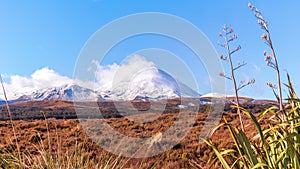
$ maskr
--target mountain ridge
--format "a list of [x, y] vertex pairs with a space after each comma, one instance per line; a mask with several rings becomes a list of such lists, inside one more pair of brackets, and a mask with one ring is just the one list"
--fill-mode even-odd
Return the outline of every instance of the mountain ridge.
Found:
[[126, 79], [117, 83], [113, 85], [111, 90], [100, 90], [102, 89], [95, 90], [75, 84], [65, 84], [61, 86], [48, 88], [39, 89], [34, 91], [30, 93], [25, 93], [16, 99], [10, 101], [13, 102], [23, 102], [35, 100], [54, 100], [77, 101], [115, 101], [144, 100], [155, 100], [175, 98], [186, 97], [198, 98], [200, 94], [181, 82], [176, 80], [171, 76], [167, 73], [159, 69], [148, 69], [134, 77], [134, 79]]

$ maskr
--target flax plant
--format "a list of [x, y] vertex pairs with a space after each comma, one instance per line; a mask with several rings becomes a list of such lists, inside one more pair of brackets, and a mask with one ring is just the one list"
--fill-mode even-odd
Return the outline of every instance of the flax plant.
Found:
[[[211, 165], [220, 165], [227, 169], [233, 168], [240, 169], [253, 169], [257, 168], [268, 169], [300, 169], [300, 100], [297, 96], [293, 88], [289, 75], [288, 76], [288, 84], [286, 84], [289, 90], [289, 98], [287, 99], [288, 103], [285, 110], [285, 113], [282, 113], [282, 116], [278, 115], [277, 108], [276, 106], [272, 106], [261, 113], [259, 117], [256, 117], [245, 109], [241, 108], [241, 109], [252, 121], [257, 130], [257, 135], [251, 138], [247, 137], [243, 131], [235, 127], [224, 119], [224, 124], [228, 129], [235, 145], [235, 149], [218, 150], [212, 142], [208, 140], [204, 141], [213, 149], [215, 155], [215, 159], [213, 159]], [[272, 116], [269, 119], [272, 123], [265, 128], [261, 127], [260, 121], [265, 120], [267, 114]]]
[[[258, 23], [262, 30], [264, 30], [265, 34], [264, 32], [261, 36], [262, 39], [269, 48], [270, 48], [271, 52], [269, 55], [266, 50], [265, 52], [264, 50], [265, 61], [266, 61], [268, 66], [272, 68], [276, 71], [277, 79], [277, 84], [278, 86], [275, 85], [269, 82], [268, 81], [267, 85], [272, 88], [275, 95], [277, 99], [279, 104], [280, 110], [281, 111], [284, 109], [282, 100], [283, 98], [282, 96], [281, 79], [279, 67], [278, 59], [277, 59], [273, 43], [271, 39], [271, 36], [269, 28], [269, 24], [264, 18], [261, 12], [254, 6], [249, 3], [248, 2], [248, 7], [254, 12], [254, 16], [258, 19]], [[277, 87], [277, 94], [275, 93], [274, 88], [275, 88]]]
[[[244, 131], [236, 127], [224, 118], [224, 123], [218, 126], [214, 131], [216, 131], [218, 127], [225, 125], [228, 129], [235, 146], [234, 149], [219, 150], [209, 139], [204, 141], [214, 150], [214, 157], [211, 162], [211, 166], [222, 166], [226, 169], [236, 168], [239, 169], [254, 169], [258, 168], [265, 169], [300, 169], [300, 100], [296, 94], [290, 77], [288, 73], [287, 74], [288, 83], [284, 85], [288, 88], [289, 94], [287, 100], [288, 102], [284, 108], [282, 102], [279, 68], [270, 35], [267, 22], [263, 18], [260, 11], [249, 3], [249, 8], [255, 12], [255, 16], [259, 19], [259, 23], [266, 32], [262, 37], [272, 50], [272, 54], [268, 55], [264, 51], [268, 65], [275, 69], [277, 73], [278, 83], [278, 90], [279, 96], [276, 95], [280, 106], [280, 111], [278, 111], [278, 106], [272, 106], [264, 110], [259, 116], [255, 116], [245, 109], [240, 107], [241, 111], [251, 119], [252, 124], [248, 125], [254, 125], [257, 130], [256, 136], [250, 138]], [[261, 121], [268, 119], [270, 123], [266, 126], [261, 126]], [[267, 84], [274, 89], [274, 85], [270, 83]]]
[[241, 49], [241, 47], [239, 44], [236, 48], [232, 49], [231, 48], [230, 43], [237, 39], [237, 34], [234, 34], [234, 32], [231, 26], [226, 25], [221, 29], [223, 30], [219, 33], [219, 37], [224, 39], [224, 43], [219, 43], [217, 44], [226, 49], [227, 54], [225, 55], [221, 54], [220, 59], [229, 63], [230, 72], [229, 76], [222, 72], [219, 75], [223, 77], [232, 81], [234, 89], [235, 97], [235, 103], [237, 107], [237, 110], [239, 117], [241, 129], [244, 131], [244, 127], [241, 114], [239, 107], [240, 107], [239, 96], [238, 92], [243, 88], [251, 84], [255, 83], [255, 79], [250, 80], [246, 83], [245, 81], [241, 80], [238, 86], [237, 82], [235, 72], [247, 64], [243, 61], [242, 63], [238, 62], [237, 65], [234, 65], [233, 60], [232, 58], [234, 53], [235, 53]]

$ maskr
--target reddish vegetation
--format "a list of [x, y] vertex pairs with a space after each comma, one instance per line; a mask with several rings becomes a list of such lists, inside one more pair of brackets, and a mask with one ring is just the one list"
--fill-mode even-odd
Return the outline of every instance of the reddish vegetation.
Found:
[[[48, 151], [49, 147], [48, 143], [50, 137], [50, 152], [55, 154], [61, 151], [63, 154], [80, 147], [85, 155], [96, 161], [105, 156], [113, 156], [118, 157], [104, 150], [90, 139], [82, 128], [78, 120], [74, 119], [64, 120], [48, 119], [46, 120], [26, 120], [28, 121], [18, 120], [14, 121], [17, 133], [18, 141], [22, 152], [39, 155], [38, 148], [41, 148], [41, 142], [45, 145], [44, 149]], [[125, 166], [132, 168], [142, 167], [143, 168], [151, 168], [152, 165], [155, 168], [198, 168], [202, 167], [207, 168], [212, 154], [211, 148], [204, 143], [199, 143], [199, 137], [205, 120], [207, 115], [203, 113], [198, 113], [194, 124], [192, 128], [184, 139], [170, 150], [162, 154], [152, 157], [144, 159], [129, 159]], [[156, 120], [147, 123], [135, 122], [131, 121], [128, 117], [103, 119], [112, 127], [117, 131], [125, 135], [133, 137], [149, 137], [153, 136], [157, 133], [166, 131], [177, 119], [178, 113], [166, 113], [160, 115]], [[15, 151], [15, 144], [10, 122], [6, 121], [0, 121], [0, 135], [2, 139], [0, 141], [0, 151], [5, 150], [9, 152]], [[234, 146], [230, 138], [228, 130], [223, 126], [218, 129], [212, 137], [213, 141], [218, 148], [233, 148]], [[33, 102], [31, 106], [42, 106], [48, 108], [55, 109], [60, 106], [67, 107], [73, 107], [69, 102], [58, 102], [54, 101], [49, 103], [41, 102]], [[257, 133], [250, 120], [245, 120], [245, 128], [248, 135], [253, 136]], [[222, 115], [229, 121], [237, 125], [239, 124], [237, 115], [229, 112]], [[263, 126], [267, 125], [269, 121], [265, 120]], [[151, 116], [151, 113], [143, 115], [144, 117]], [[90, 125], [93, 126], [93, 119], [90, 119]], [[27, 106], [19, 104], [18, 106]]]
[[22, 106], [26, 107], [28, 106], [32, 107], [49, 108], [62, 108], [60, 107], [69, 108], [73, 108], [73, 102], [66, 101], [54, 100], [49, 100], [47, 101], [36, 101], [22, 102], [13, 104], [14, 106], [18, 106], [22, 107]]

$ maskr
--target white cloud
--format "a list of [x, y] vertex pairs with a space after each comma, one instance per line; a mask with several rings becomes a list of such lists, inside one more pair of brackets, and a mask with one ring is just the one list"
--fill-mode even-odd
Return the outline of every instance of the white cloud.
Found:
[[97, 88], [99, 88], [101, 90], [107, 90], [111, 88], [112, 86], [113, 78], [115, 73], [118, 69], [120, 66], [114, 63], [114, 64], [109, 65], [105, 66], [101, 66], [98, 62], [94, 62], [95, 66], [96, 64], [97, 69], [95, 73], [95, 77], [97, 84]]
[[[8, 99], [15, 99], [25, 93], [34, 91], [40, 89], [45, 88], [56, 87], [61, 86], [67, 83], [72, 83], [72, 79], [68, 78], [70, 77], [63, 76], [59, 74], [53, 70], [48, 68], [49, 67], [44, 67], [44, 68], [36, 70], [30, 77], [26, 77], [17, 75], [13, 75], [9, 77], [9, 81], [8, 83], [4, 83], [4, 87], [5, 87]], [[3, 92], [0, 92], [0, 98], [4, 98], [3, 96]]]
[[121, 65], [116, 64], [116, 63], [109, 65], [103, 66], [101, 65], [96, 61], [91, 62], [96, 65], [97, 69], [95, 73], [95, 77], [97, 85], [100, 86], [96, 89], [105, 90], [111, 90], [114, 84], [118, 84], [120, 82], [128, 81], [132, 76], [142, 70], [153, 67], [156, 68], [155, 64], [138, 55], [133, 55], [125, 59]]
[[52, 70], [46, 67], [45, 68], [35, 71], [31, 76], [31, 80], [34, 86], [33, 87], [38, 89], [46, 87], [55, 87], [63, 85], [67, 83], [72, 83], [72, 80], [69, 78], [65, 76], [63, 76]]

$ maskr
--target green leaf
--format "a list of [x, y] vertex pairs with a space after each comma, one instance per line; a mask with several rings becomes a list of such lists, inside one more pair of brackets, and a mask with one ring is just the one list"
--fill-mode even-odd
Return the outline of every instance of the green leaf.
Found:
[[256, 165], [258, 162], [258, 160], [255, 154], [254, 153], [249, 140], [243, 131], [239, 130], [238, 131], [238, 139], [242, 147], [242, 149], [245, 153], [250, 161], [252, 165]]
[[271, 90], [273, 90], [273, 94], [274, 94], [279, 104], [280, 97], [279, 99], [279, 97], [277, 93], [276, 93], [274, 89]]
[[238, 151], [240, 156], [241, 156], [242, 159], [246, 166], [247, 163], [244, 157], [244, 155], [239, 142], [237, 137], [238, 137], [236, 132], [233, 130], [232, 126], [228, 123], [226, 119], [224, 118], [225, 123], [227, 126], [230, 132], [231, 136], [233, 139], [236, 147]]
[[282, 161], [286, 154], [287, 149], [283, 150], [285, 151], [282, 151], [277, 160], [275, 164], [276, 165], [277, 165]]
[[273, 114], [274, 116], [276, 114], [274, 110], [278, 110], [279, 108], [276, 106], [271, 106], [270, 108], [266, 109], [259, 115], [260, 119], [261, 120], [265, 115], [265, 114], [269, 112]]
[[251, 169], [255, 169], [265, 167], [270, 168], [267, 164], [263, 163], [257, 163], [256, 165], [251, 168]]
[[229, 165], [223, 157], [222, 155], [217, 149], [210, 141], [204, 140], [203, 140], [205, 143], [211, 147], [219, 160], [224, 168], [227, 169], [231, 169]]
[[265, 140], [261, 126], [254, 115], [251, 113], [247, 111], [248, 110], [242, 108], [242, 111], [250, 118], [251, 118], [254, 123], [257, 130], [258, 131], [263, 144], [265, 144]]

